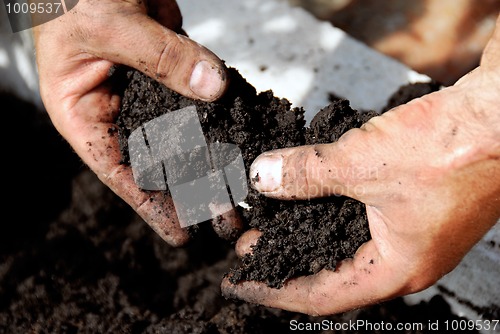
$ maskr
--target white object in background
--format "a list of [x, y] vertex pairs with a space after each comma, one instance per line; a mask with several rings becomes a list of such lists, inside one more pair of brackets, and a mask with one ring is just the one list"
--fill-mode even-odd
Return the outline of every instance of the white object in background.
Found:
[[286, 98], [295, 106], [302, 106], [306, 111], [306, 119], [310, 120], [319, 109], [329, 104], [329, 93], [334, 93], [349, 100], [354, 109], [373, 110], [380, 111], [385, 105], [388, 99], [403, 83], [431, 81], [429, 77], [419, 74], [398, 62], [369, 48], [328, 23], [319, 21], [301, 8], [292, 8], [286, 2], [257, 0], [235, 1], [224, 0], [203, 2], [192, 0], [178, 1], [184, 16], [184, 28], [190, 37], [212, 50], [230, 66], [237, 68], [244, 77], [260, 92], [271, 88], [276, 96]]
[[7, 14], [4, 5], [0, 3], [0, 90], [15, 94], [20, 98], [33, 103], [40, 109], [44, 109], [39, 93], [38, 74], [35, 59], [35, 51], [33, 38], [31, 29], [15, 33], [11, 31]]

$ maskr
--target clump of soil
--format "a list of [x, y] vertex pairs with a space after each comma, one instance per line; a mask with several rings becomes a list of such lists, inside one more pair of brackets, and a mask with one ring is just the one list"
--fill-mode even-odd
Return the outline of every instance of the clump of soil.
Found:
[[381, 112], [387, 111], [402, 104], [406, 103], [414, 99], [422, 96], [439, 90], [443, 86], [439, 81], [432, 80], [428, 82], [411, 83], [401, 86], [389, 99], [386, 105]]
[[[195, 101], [177, 94], [137, 71], [131, 69], [127, 74], [128, 85], [123, 94], [122, 109], [117, 121], [124, 163], [129, 163], [127, 141], [129, 134], [140, 125], [165, 113], [172, 112], [190, 105], [195, 105], [208, 144], [217, 142], [236, 144], [241, 149], [247, 173], [252, 162], [260, 153], [273, 149], [301, 145], [333, 142], [349, 129], [360, 126], [376, 113], [372, 112], [360, 113], [350, 108], [348, 101], [338, 99], [319, 112], [306, 128], [302, 108], [292, 108], [289, 100], [276, 98], [271, 91], [257, 94], [254, 88], [243, 79], [235, 69], [230, 69], [230, 87], [223, 100], [213, 103]], [[286, 279], [293, 277], [313, 274], [324, 268], [334, 270], [339, 261], [353, 256], [360, 245], [370, 239], [364, 204], [345, 197], [334, 197], [304, 201], [280, 201], [271, 199], [259, 194], [248, 185], [250, 191], [245, 201], [251, 209], [238, 208], [247, 228], [256, 227], [263, 233], [251, 256], [244, 257], [241, 266], [231, 271], [231, 280], [235, 282], [242, 280], [255, 280], [265, 282], [272, 287], [281, 287]]]

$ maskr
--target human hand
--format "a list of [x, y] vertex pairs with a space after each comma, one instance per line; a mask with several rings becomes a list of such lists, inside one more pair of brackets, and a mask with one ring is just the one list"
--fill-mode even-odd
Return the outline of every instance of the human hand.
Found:
[[[280, 289], [269, 288], [265, 283], [244, 281], [234, 285], [226, 277], [222, 283], [222, 291], [226, 297], [237, 298], [267, 306], [315, 315], [324, 315], [342, 312], [418, 291], [428, 287], [454, 268], [470, 249], [500, 217], [500, 114], [497, 109], [500, 101], [500, 23], [496, 32], [485, 51], [480, 67], [463, 78], [453, 86], [415, 100], [372, 119], [361, 128], [349, 131], [335, 143], [278, 150], [264, 153], [254, 161], [249, 175], [255, 188], [267, 196], [280, 199], [304, 199], [335, 194], [348, 196], [365, 203], [372, 239], [359, 248], [353, 259], [343, 261], [335, 271], [323, 270], [314, 275], [291, 279]], [[259, 232], [252, 230], [239, 239], [236, 252], [240, 255], [251, 251], [251, 246], [257, 242]]]
[[[172, 245], [181, 245], [188, 240], [187, 232], [179, 227], [172, 200], [161, 192], [143, 192], [135, 185], [130, 166], [119, 165], [120, 153], [115, 122], [120, 105], [120, 96], [115, 93], [107, 80], [109, 71], [114, 64], [123, 64], [137, 69], [157, 80], [168, 87], [188, 97], [210, 101], [222, 96], [227, 84], [224, 64], [213, 53], [181, 34], [177, 34], [181, 29], [182, 17], [175, 1], [163, 0], [140, 1], [80, 0], [76, 7], [65, 15], [34, 28], [36, 52], [42, 98], [53, 124], [81, 158], [100, 179], [135, 210], [164, 239]], [[238, 222], [233, 213], [229, 213], [216, 228], [223, 233], [233, 229]], [[148, 12], [153, 14], [158, 22], [149, 17]]]

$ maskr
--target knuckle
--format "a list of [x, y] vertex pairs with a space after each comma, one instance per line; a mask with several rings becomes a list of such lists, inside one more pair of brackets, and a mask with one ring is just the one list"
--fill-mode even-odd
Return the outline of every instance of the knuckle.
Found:
[[157, 78], [164, 78], [167, 80], [171, 79], [178, 71], [181, 67], [182, 61], [182, 51], [185, 43], [183, 41], [181, 36], [175, 35], [167, 38], [161, 47], [161, 49], [155, 69], [155, 74]]

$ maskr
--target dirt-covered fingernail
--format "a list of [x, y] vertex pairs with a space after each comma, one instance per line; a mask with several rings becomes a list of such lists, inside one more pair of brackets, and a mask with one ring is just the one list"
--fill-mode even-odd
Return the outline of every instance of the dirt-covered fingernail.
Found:
[[250, 176], [253, 187], [260, 192], [273, 192], [277, 190], [281, 187], [282, 179], [282, 173], [283, 159], [281, 155], [277, 154], [263, 154], [254, 161], [250, 169]]
[[219, 97], [224, 89], [225, 85], [225, 74], [223, 70], [207, 61], [203, 60], [196, 64], [192, 72], [190, 80], [190, 88], [194, 94], [195, 94], [201, 99], [210, 101]]

